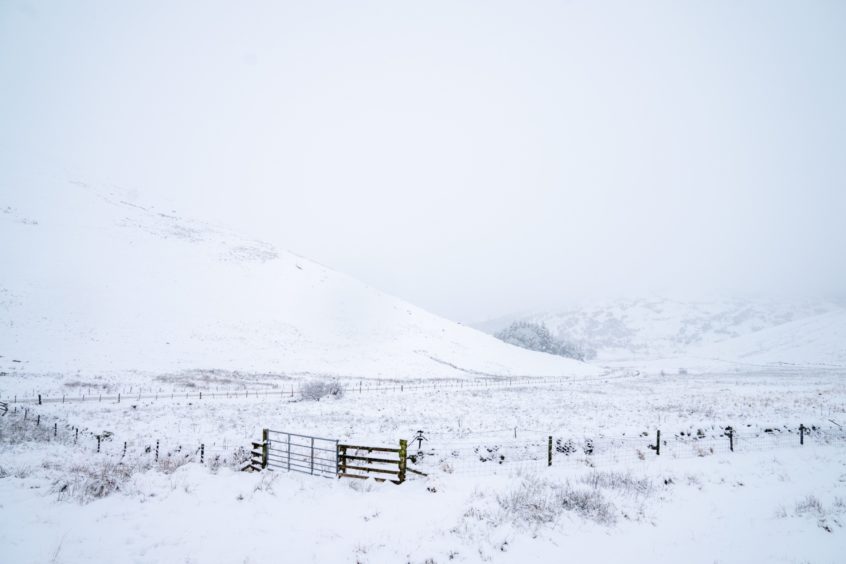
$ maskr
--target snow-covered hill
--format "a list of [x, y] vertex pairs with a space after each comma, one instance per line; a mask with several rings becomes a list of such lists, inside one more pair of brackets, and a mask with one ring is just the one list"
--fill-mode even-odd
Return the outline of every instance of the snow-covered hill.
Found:
[[846, 366], [846, 309], [834, 303], [820, 300], [779, 300], [721, 299], [706, 301], [680, 301], [664, 299], [639, 299], [602, 303], [550, 313], [536, 313], [512, 316], [478, 324], [477, 328], [494, 333], [517, 319], [545, 324], [557, 337], [596, 352], [597, 361], [617, 361], [676, 358], [680, 357], [716, 359], [728, 362], [772, 364], [787, 363]]
[[7, 371], [165, 371], [201, 368], [375, 377], [438, 377], [482, 374], [509, 375], [564, 375], [595, 374], [599, 370], [588, 365], [507, 345], [477, 330], [447, 321], [306, 259], [268, 244], [132, 200], [132, 192], [59, 177], [11, 177], [0, 172], [0, 369]]

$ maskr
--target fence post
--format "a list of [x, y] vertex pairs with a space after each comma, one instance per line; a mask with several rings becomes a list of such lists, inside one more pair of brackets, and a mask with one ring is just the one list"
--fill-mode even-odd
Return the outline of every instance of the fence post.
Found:
[[656, 443], [656, 455], [660, 455], [661, 437], [661, 433], [660, 429], [657, 430]]
[[101, 452], [100, 451], [101, 441], [101, 436], [99, 435], [96, 436], [97, 440], [97, 453]]
[[118, 393], [117, 402], [118, 403], [120, 403], [121, 395], [122, 394]]
[[159, 456], [159, 440], [156, 441], [155, 457], [155, 461], [158, 462]]
[[42, 398], [41, 394], [38, 394], [38, 405], [42, 405]]
[[399, 466], [399, 471], [398, 475], [400, 483], [404, 482], [406, 477], [407, 459], [407, 440], [400, 439]]
[[75, 431], [74, 444], [76, 444], [78, 439], [78, 428], [76, 428]]
[[269, 429], [263, 429], [262, 434], [262, 456], [261, 465], [262, 469], [267, 468], [268, 458], [268, 451]]
[[54, 423], [54, 437], [58, 436], [57, 435], [57, 423]]
[[204, 444], [201, 444], [200, 447], [200, 452], [201, 464], [204, 464]]
[[734, 431], [732, 427], [727, 428], [730, 445], [730, 451], [732, 452], [734, 451], [733, 444], [734, 444], [733, 437]]
[[339, 474], [346, 474], [347, 458], [347, 445], [340, 445], [339, 466]]
[[340, 461], [338, 444], [338, 440], [335, 440], [335, 444], [336, 466], [335, 464], [336, 470], [336, 476], [340, 474]]
[[[547, 456], [548, 466], [552, 466], [552, 452], [553, 452], [552, 448], [553, 440], [552, 436], [548, 436], [548, 441]], [[515, 429], [515, 437], [516, 435], [516, 427]]]
[[123, 445], [123, 450], [121, 458], [124, 458], [126, 453], [127, 444], [126, 440]]
[[800, 445], [804, 445], [804, 434], [805, 428], [803, 424], [800, 424], [799, 428], [800, 434]]
[[36, 424], [38, 426], [40, 426], [40, 415], [41, 414], [37, 415], [37, 419]]

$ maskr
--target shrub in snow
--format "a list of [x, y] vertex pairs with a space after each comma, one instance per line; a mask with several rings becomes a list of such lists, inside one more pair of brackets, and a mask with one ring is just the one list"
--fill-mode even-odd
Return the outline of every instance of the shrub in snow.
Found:
[[617, 520], [612, 506], [597, 489], [574, 489], [567, 483], [557, 483], [533, 477], [524, 477], [516, 488], [497, 498], [498, 504], [505, 514], [516, 521], [532, 524], [552, 523], [565, 511], [572, 512], [584, 518], [603, 524], [612, 524]]
[[819, 499], [812, 495], [809, 495], [796, 503], [795, 510], [798, 515], [809, 513], [811, 513], [821, 517], [824, 513], [823, 506]]
[[319, 381], [312, 381], [302, 385], [301, 392], [302, 399], [312, 401], [318, 401], [327, 395], [328, 391], [326, 383]]
[[344, 396], [344, 388], [339, 382], [335, 381], [327, 382], [316, 380], [304, 384], [301, 390], [301, 395], [304, 400], [317, 401], [324, 397], [329, 396], [339, 399]]
[[338, 381], [332, 381], [327, 384], [327, 394], [335, 398], [340, 400], [344, 395], [344, 388]]
[[595, 355], [592, 351], [588, 351], [574, 344], [565, 342], [554, 337], [546, 326], [541, 324], [523, 321], [513, 323], [505, 329], [495, 334], [496, 338], [513, 345], [532, 350], [580, 360], [585, 360]]
[[70, 467], [66, 478], [53, 482], [52, 491], [57, 494], [59, 500], [72, 499], [82, 503], [87, 503], [99, 499], [126, 488], [135, 470], [133, 466], [120, 463], [116, 464], [109, 461], [99, 463], [92, 463], [88, 465], [78, 465]]
[[582, 478], [581, 481], [595, 489], [615, 489], [633, 495], [645, 495], [650, 493], [653, 488], [652, 482], [646, 478], [636, 479], [628, 472], [604, 471], [593, 471]]

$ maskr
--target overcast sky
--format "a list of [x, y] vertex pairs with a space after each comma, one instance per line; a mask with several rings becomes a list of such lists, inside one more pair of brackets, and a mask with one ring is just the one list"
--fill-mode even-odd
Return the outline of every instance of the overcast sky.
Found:
[[846, 289], [846, 1], [490, 2], [110, 2], [28, 2], [0, 0], [0, 149], [21, 152], [20, 167], [64, 167], [69, 177], [116, 186], [141, 202], [175, 209], [183, 215], [218, 222], [300, 253], [445, 316], [466, 322], [580, 299], [655, 294], [675, 295], [785, 293], [843, 296]]

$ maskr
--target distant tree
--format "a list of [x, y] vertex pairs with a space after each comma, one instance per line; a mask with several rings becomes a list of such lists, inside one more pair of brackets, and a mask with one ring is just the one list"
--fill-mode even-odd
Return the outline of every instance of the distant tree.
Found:
[[577, 346], [555, 338], [544, 324], [535, 323], [526, 321], [518, 321], [512, 323], [509, 327], [495, 334], [495, 337], [507, 343], [527, 349], [580, 360], [584, 360], [590, 355]]

